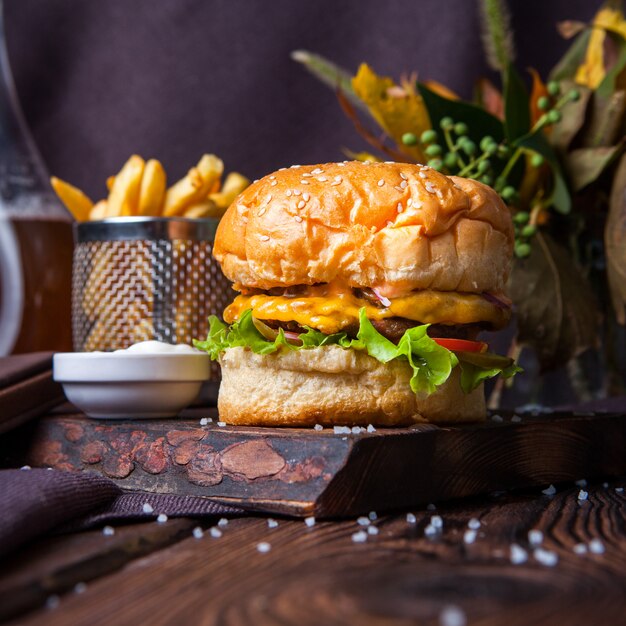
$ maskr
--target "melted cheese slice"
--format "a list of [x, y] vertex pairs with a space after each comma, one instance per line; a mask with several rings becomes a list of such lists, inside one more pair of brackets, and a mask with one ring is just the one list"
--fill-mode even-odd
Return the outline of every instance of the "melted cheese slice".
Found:
[[379, 308], [354, 295], [352, 289], [326, 285], [322, 288], [313, 286], [306, 296], [290, 297], [261, 294], [237, 296], [224, 312], [224, 320], [228, 323], [234, 322], [248, 309], [252, 309], [254, 317], [263, 320], [294, 321], [301, 325], [315, 328], [326, 334], [332, 334], [358, 321], [359, 310], [365, 306], [368, 319], [377, 320], [394, 317], [406, 318], [417, 322], [450, 325], [470, 324], [484, 322], [490, 324], [495, 328], [503, 327], [509, 319], [509, 312], [501, 309], [486, 300], [481, 295], [452, 292], [443, 292], [427, 290], [392, 299], [389, 308]]

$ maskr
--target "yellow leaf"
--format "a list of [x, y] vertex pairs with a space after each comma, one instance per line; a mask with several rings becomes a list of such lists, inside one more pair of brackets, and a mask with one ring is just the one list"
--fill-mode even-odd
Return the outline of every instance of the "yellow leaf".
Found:
[[455, 101], [460, 99], [458, 95], [453, 91], [446, 86], [439, 82], [434, 80], [425, 80], [424, 83], [429, 89], [438, 95], [444, 98]]
[[380, 162], [383, 160], [378, 157], [366, 151], [354, 152], [348, 149], [344, 149], [343, 151], [350, 159], [363, 162], [371, 161], [372, 162]]
[[608, 31], [614, 32], [626, 39], [626, 21], [621, 10], [605, 5], [595, 16], [592, 25], [592, 31], [583, 64], [577, 69], [576, 82], [594, 89], [601, 83], [606, 74], [606, 68], [604, 64], [604, 44]]
[[379, 76], [366, 64], [362, 64], [352, 82], [352, 86], [355, 92], [368, 108], [371, 114], [384, 131], [394, 140], [402, 152], [421, 162], [426, 161], [425, 156], [419, 146], [405, 146], [402, 142], [402, 135], [410, 131], [418, 136], [424, 131], [431, 128], [430, 120], [421, 96], [414, 91], [395, 84], [391, 78]]

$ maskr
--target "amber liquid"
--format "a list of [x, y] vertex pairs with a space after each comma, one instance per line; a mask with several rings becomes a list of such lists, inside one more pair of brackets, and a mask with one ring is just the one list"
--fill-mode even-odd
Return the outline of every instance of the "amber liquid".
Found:
[[[13, 354], [37, 351], [72, 351], [71, 314], [71, 286], [73, 243], [72, 226], [70, 222], [34, 218], [22, 219], [11, 219], [20, 251], [24, 298], [20, 331], [16, 342], [12, 350]], [[0, 298], [12, 296], [4, 293], [0, 284]]]

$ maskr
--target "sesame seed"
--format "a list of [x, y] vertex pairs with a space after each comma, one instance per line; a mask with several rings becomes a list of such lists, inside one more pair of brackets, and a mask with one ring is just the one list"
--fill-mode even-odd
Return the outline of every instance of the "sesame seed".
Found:
[[345, 166], [347, 162], [345, 161], [343, 162], [341, 162], [337, 163], [337, 166], [341, 167], [345, 167]]
[[227, 526], [229, 522], [230, 521], [226, 518], [221, 518], [218, 522], [218, 526], [223, 527]]
[[575, 554], [581, 555], [587, 553], [588, 548], [587, 547], [584, 543], [579, 543], [575, 545], [574, 544], [573, 550]]
[[480, 521], [476, 518], [471, 518], [468, 523], [468, 526], [470, 529], [477, 530], [481, 525]]
[[400, 172], [400, 176], [403, 180], [407, 180], [407, 176], [402, 172]]
[[323, 426], [319, 424], [315, 424], [315, 426], [313, 427], [315, 431], [321, 431], [325, 428]]
[[291, 169], [296, 169], [302, 167], [299, 165], [293, 165], [292, 164]]
[[273, 175], [272, 175], [268, 178], [271, 180], [275, 180], [276, 177]]
[[248, 223], [248, 218], [244, 216], [244, 217], [241, 218], [242, 222], [244, 223]]
[[595, 554], [601, 554], [605, 552], [605, 546], [601, 540], [596, 538], [592, 540], [589, 544], [589, 551]]
[[159, 523], [164, 523], [168, 521], [168, 517], [166, 514], [162, 513], [157, 516], [157, 520], [155, 520]]
[[404, 180], [400, 183], [400, 187], [405, 190], [408, 185], [407, 181], [405, 180]]
[[310, 184], [309, 181], [305, 180], [301, 180], [300, 183], [305, 185], [309, 185]]
[[310, 195], [309, 194], [305, 192], [302, 196], [304, 201], [307, 202], [309, 201], [310, 197]]
[[547, 496], [551, 496], [555, 495], [557, 491], [553, 484], [550, 484], [548, 488], [542, 490], [542, 493]]
[[367, 527], [367, 531], [368, 535], [377, 535], [379, 534], [379, 530], [376, 526], [372, 525], [371, 525]]
[[555, 552], [551, 551], [541, 548], [536, 548], [533, 553], [534, 559], [541, 564], [546, 566], [551, 567], [555, 566], [558, 562], [558, 556]]
[[259, 179], [255, 179], [254, 181], [253, 179], [253, 184], [255, 184], [259, 182]]
[[304, 519], [305, 525], [310, 528], [314, 526], [316, 524], [316, 520], [314, 516], [311, 516]]
[[277, 181], [273, 180], [275, 181], [273, 181], [269, 184], [271, 184], [271, 186], [275, 186], [277, 185]]
[[259, 210], [258, 215], [259, 217], [264, 215], [266, 212], [266, 208], [264, 207]]
[[[267, 235], [262, 235], [259, 237], [261, 241], [269, 241], [270, 239], [271, 238]], [[223, 422], [218, 422], [218, 426], [223, 426], [226, 424]]]
[[310, 173], [303, 173], [302, 176], [305, 177], [312, 177], [312, 174]]
[[274, 528], [278, 527], [278, 522], [275, 520], [271, 518], [270, 517], [267, 521], [268, 528]]
[[367, 539], [367, 534], [365, 531], [361, 530], [352, 534], [351, 537], [352, 541], [356, 543], [364, 543]]
[[377, 183], [378, 186], [381, 187], [385, 184], [385, 181], [382, 179], [380, 179]]
[[301, 190], [294, 190], [294, 192], [293, 192], [295, 196], [300, 196], [302, 194]]
[[304, 219], [300, 216], [295, 216], [294, 218], [296, 222], [301, 223], [303, 220]]
[[410, 524], [415, 524], [416, 522], [416, 516], [412, 513], [407, 513], [406, 517], [406, 521]]
[[272, 194], [268, 194], [267, 198], [266, 199], [266, 203], [269, 204], [273, 197]]
[[104, 526], [102, 530], [102, 534], [105, 536], [112, 536], [115, 534], [115, 530], [112, 526], [106, 525], [108, 526]]
[[407, 203], [407, 207], [411, 207], [413, 203], [413, 199], [412, 198], [408, 198]]
[[289, 188], [286, 192], [286, 196], [291, 198], [292, 192]]
[[267, 542], [259, 542], [256, 547], [258, 552], [261, 553], [268, 553], [271, 549], [271, 545]]
[[195, 539], [200, 539], [203, 537], [204, 533], [201, 527], [198, 526], [193, 529], [192, 534]]
[[526, 550], [520, 546], [516, 544], [512, 544], [510, 548], [510, 560], [513, 565], [516, 565], [524, 563], [528, 560], [528, 554]]
[[357, 518], [357, 524], [358, 524], [362, 526], [368, 526], [371, 524], [371, 520], [369, 518], [364, 516], [361, 516]]
[[419, 177], [423, 179], [425, 179], [427, 178], [427, 174], [423, 171], [421, 170], [418, 174]]
[[310, 173], [313, 175], [322, 174], [323, 172], [324, 171], [320, 168], [316, 168]]
[[305, 204], [306, 203], [302, 200], [298, 202], [297, 207], [299, 209], [300, 209], [304, 208]]
[[212, 538], [218, 538], [222, 537], [223, 533], [220, 529], [216, 527], [212, 527], [209, 532]]
[[462, 609], [454, 605], [451, 605], [444, 607], [439, 616], [439, 622], [440, 626], [466, 626], [467, 622], [466, 616]]
[[435, 193], [436, 189], [428, 180], [425, 184], [425, 189], [430, 193]]
[[463, 540], [465, 544], [471, 544], [475, 542], [477, 535], [477, 531], [472, 529], [469, 529], [464, 532]]
[[588, 499], [588, 492], [584, 490], [581, 489], [578, 494], [577, 498], [579, 502], [584, 501]]
[[399, 202], [397, 205], [397, 211], [398, 213], [402, 213], [404, 209], [402, 203]]
[[540, 545], [543, 541], [544, 536], [542, 531], [534, 529], [528, 532], [528, 540], [531, 546], [536, 546]]
[[144, 503], [142, 507], [143, 512], [147, 514], [150, 514], [154, 512], [154, 510], [152, 506], [148, 503]]
[[326, 182], [328, 180], [327, 177], [323, 176], [319, 176], [317, 180], [320, 182]]

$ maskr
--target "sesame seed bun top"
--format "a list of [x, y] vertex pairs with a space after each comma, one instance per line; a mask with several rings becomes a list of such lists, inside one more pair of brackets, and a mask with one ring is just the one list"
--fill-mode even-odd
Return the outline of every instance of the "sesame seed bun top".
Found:
[[280, 170], [254, 183], [235, 200], [219, 223], [214, 245], [214, 255], [230, 280], [244, 287], [266, 289], [293, 285], [338, 282], [354, 287], [370, 287], [391, 298], [415, 289], [430, 289], [446, 291], [503, 293], [510, 269], [514, 236], [510, 212], [494, 190], [474, 180], [446, 176], [428, 167], [410, 164], [345, 162], [293, 167]]

